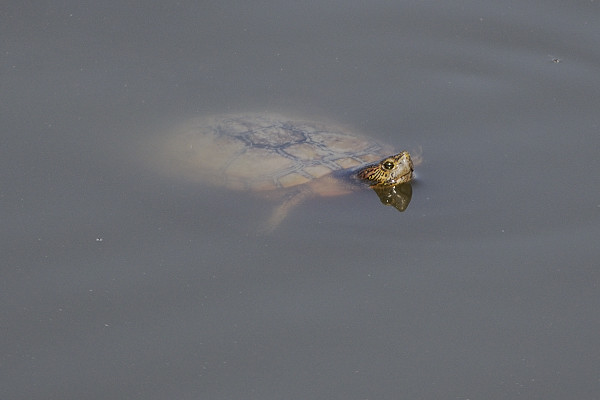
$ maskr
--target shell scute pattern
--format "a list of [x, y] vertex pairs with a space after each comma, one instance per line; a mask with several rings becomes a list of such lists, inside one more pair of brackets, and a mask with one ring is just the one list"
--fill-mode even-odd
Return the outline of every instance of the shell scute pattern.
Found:
[[177, 167], [179, 171], [186, 170], [197, 180], [241, 190], [271, 190], [305, 184], [336, 171], [357, 167], [368, 163], [377, 162], [392, 151], [371, 139], [347, 133], [340, 128], [311, 122], [292, 122], [280, 116], [236, 115], [193, 121], [182, 129], [176, 141], [171, 143], [171, 150], [180, 154], [170, 157], [180, 163]]

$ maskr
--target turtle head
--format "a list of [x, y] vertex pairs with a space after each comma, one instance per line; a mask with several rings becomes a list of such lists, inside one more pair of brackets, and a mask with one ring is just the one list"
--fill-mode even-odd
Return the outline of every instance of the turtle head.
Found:
[[372, 186], [378, 185], [382, 185], [386, 186], [409, 182], [413, 177], [413, 163], [410, 155], [406, 150], [400, 153], [386, 158], [377, 163], [365, 166], [358, 170], [357, 177]]

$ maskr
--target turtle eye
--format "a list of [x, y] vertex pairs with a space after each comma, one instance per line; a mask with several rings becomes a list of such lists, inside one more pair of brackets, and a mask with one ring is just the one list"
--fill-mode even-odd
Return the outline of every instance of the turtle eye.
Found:
[[394, 163], [390, 161], [387, 161], [382, 164], [383, 169], [390, 170], [394, 168]]

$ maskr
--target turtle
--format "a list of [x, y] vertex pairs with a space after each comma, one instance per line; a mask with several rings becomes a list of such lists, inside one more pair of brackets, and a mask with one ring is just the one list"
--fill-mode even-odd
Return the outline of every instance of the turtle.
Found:
[[190, 119], [167, 135], [161, 135], [158, 146], [153, 146], [154, 152], [158, 151], [163, 161], [161, 164], [169, 173], [186, 179], [236, 190], [243, 190], [273, 194], [280, 194], [282, 199], [264, 225], [262, 231], [272, 231], [279, 225], [293, 207], [310, 196], [332, 196], [346, 194], [356, 189], [370, 187], [375, 190], [384, 204], [393, 206], [400, 211], [404, 211], [411, 199], [412, 189], [409, 182], [413, 179], [413, 161], [408, 151], [393, 152], [392, 148], [366, 136], [352, 132], [337, 125], [302, 119], [296, 119], [277, 114], [247, 113], [243, 114], [228, 114]]

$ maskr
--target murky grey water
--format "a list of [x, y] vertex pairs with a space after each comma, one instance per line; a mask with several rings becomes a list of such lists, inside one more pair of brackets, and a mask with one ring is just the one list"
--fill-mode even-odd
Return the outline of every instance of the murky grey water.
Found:
[[[46, 4], [46, 8], [20, 3], [2, 10], [2, 119], [0, 196], [2, 221], [0, 397], [8, 399], [130, 398], [157, 399], [302, 399], [493, 398], [594, 399], [600, 396], [599, 304], [600, 168], [600, 4], [596, 1], [528, 2], [327, 2], [318, 4], [232, 1], [143, 5], [115, 2], [86, 5], [66, 1]], [[374, 193], [367, 191], [338, 198], [310, 200], [298, 206], [271, 236], [255, 232], [275, 204], [260, 198], [161, 176], [141, 164], [135, 148], [148, 137], [192, 116], [239, 111], [289, 112], [344, 124], [400, 148], [424, 150], [409, 209], [403, 213], [381, 205]]]

